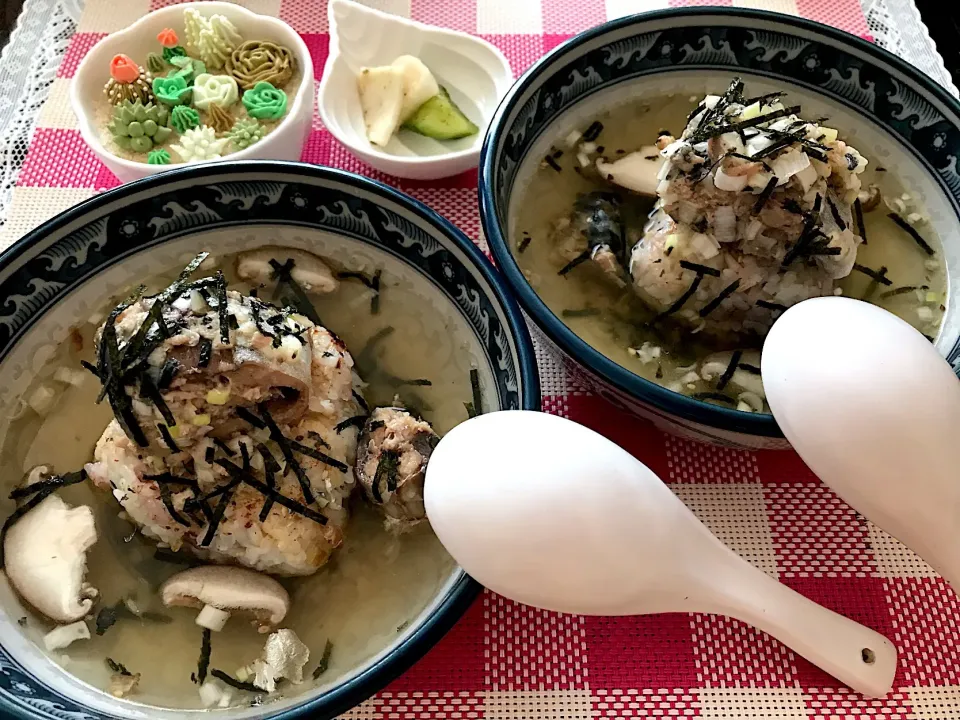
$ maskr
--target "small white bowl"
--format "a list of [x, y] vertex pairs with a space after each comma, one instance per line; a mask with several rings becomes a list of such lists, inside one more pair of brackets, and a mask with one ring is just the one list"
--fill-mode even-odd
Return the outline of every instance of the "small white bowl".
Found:
[[235, 4], [224, 2], [199, 2], [189, 5], [179, 4], [157, 10], [146, 15], [133, 24], [100, 40], [84, 57], [71, 83], [70, 99], [83, 139], [100, 160], [123, 182], [136, 180], [183, 164], [152, 165], [118, 157], [104, 147], [96, 120], [98, 104], [104, 102], [103, 87], [109, 76], [110, 60], [119, 53], [141, 56], [145, 47], [161, 50], [156, 35], [165, 28], [173, 28], [182, 39], [184, 35], [183, 9], [191, 6], [205, 15], [221, 14], [233, 23], [245, 40], [262, 40], [274, 42], [290, 49], [296, 58], [301, 77], [300, 84], [281, 122], [263, 139], [245, 149], [231, 153], [223, 158], [227, 160], [269, 159], [298, 160], [311, 128], [314, 98], [314, 79], [312, 58], [306, 45], [298, 34], [287, 24], [273, 17], [257, 14]]
[[[430, 26], [371, 9], [349, 0], [330, 0], [328, 7], [330, 34], [330, 48], [318, 95], [319, 114], [328, 130], [357, 157], [384, 173], [410, 179], [427, 180], [452, 176], [477, 166], [486, 129], [500, 101], [515, 79], [505, 56], [490, 43], [461, 32]], [[361, 67], [388, 65], [403, 54], [416, 56], [423, 61], [449, 93], [454, 101], [480, 129], [475, 136], [452, 141], [438, 141], [402, 130], [383, 149], [372, 145], [367, 138], [356, 82]]]

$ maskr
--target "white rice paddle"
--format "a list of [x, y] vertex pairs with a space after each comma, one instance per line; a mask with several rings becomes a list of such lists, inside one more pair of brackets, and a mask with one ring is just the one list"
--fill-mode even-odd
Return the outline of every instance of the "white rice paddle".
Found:
[[896, 648], [882, 635], [809, 601], [743, 560], [720, 542], [653, 472], [617, 445], [589, 429], [563, 418], [534, 412], [512, 411], [482, 415], [453, 428], [435, 448], [426, 473], [425, 502], [428, 517], [440, 541], [466, 572], [487, 587], [513, 600], [550, 610], [591, 615], [638, 615], [671, 612], [715, 613], [737, 618], [770, 634], [853, 689], [874, 698], [890, 692], [896, 667]]
[[922, 334], [892, 313], [861, 301], [839, 297], [825, 297], [805, 301], [786, 311], [770, 330], [762, 354], [763, 381], [770, 406], [784, 434], [814, 473], [857, 511], [916, 552], [960, 591], [960, 383], [950, 366]]

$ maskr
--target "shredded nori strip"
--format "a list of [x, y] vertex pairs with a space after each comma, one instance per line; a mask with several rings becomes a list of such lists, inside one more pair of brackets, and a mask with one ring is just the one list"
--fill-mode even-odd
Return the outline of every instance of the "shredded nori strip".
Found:
[[701, 102], [687, 117], [686, 124], [689, 125], [692, 120], [706, 108], [705, 102]]
[[683, 268], [693, 271], [699, 274], [712, 276], [715, 277], [720, 277], [720, 271], [714, 268], [685, 260], [681, 260], [679, 264]]
[[186, 527], [191, 527], [190, 521], [183, 517], [175, 508], [171, 494], [171, 490], [169, 485], [162, 482], [158, 482], [158, 486], [160, 491], [161, 499], [171, 518], [177, 523]]
[[211, 652], [211, 630], [207, 628], [203, 628], [201, 647], [198, 663], [198, 667], [196, 675], [197, 683], [202, 684], [206, 679], [209, 667]]
[[157, 548], [154, 552], [153, 559], [157, 561], [181, 565], [195, 566], [200, 563], [196, 560], [187, 556], [170, 550], [166, 548]]
[[237, 415], [251, 425], [259, 429], [267, 428], [267, 423], [247, 409], [239, 405], [236, 409]]
[[375, 294], [371, 299], [371, 314], [375, 315], [379, 314], [380, 308], [380, 300], [381, 284], [382, 270], [378, 269], [374, 274], [373, 279], [373, 289]]
[[321, 658], [317, 667], [313, 672], [312, 676], [315, 681], [317, 679], [328, 670], [329, 662], [332, 652], [333, 646], [330, 640], [328, 639], [325, 644]]
[[0, 568], [2, 568], [4, 560], [3, 553], [5, 542], [5, 538], [10, 528], [15, 523], [27, 513], [54, 492], [56, 488], [50, 488], [39, 492], [20, 506], [16, 508], [10, 516], [6, 520], [0, 530]]
[[328, 518], [320, 513], [295, 500], [284, 495], [280, 492], [255, 478], [250, 472], [245, 471], [240, 467], [226, 460], [219, 459], [215, 462], [228, 471], [237, 483], [242, 482], [253, 488], [268, 498], [292, 511], [314, 521], [324, 525], [328, 522]]
[[55, 475], [28, 485], [16, 488], [9, 494], [9, 498], [14, 499], [20, 499], [44, 490], [48, 490], [53, 491], [63, 487], [80, 483], [87, 478], [85, 470], [81, 470], [61, 475]]
[[218, 438], [214, 438], [213, 442], [223, 453], [229, 457], [231, 457], [234, 455], [234, 451], [224, 442]]
[[758, 367], [750, 364], [744, 363], [740, 363], [739, 368], [744, 370], [752, 374], [759, 375], [761, 374], [761, 369]]
[[[213, 514], [212, 518], [209, 522], [207, 530], [200, 542], [201, 547], [209, 546], [216, 534], [219, 525], [222, 521], [227, 507], [231, 500], [233, 495], [233, 489], [223, 492]], [[229, 461], [216, 461], [219, 463], [224, 463]]]
[[596, 140], [604, 129], [604, 125], [599, 121], [595, 120], [591, 124], [584, 132], [582, 137], [583, 141], [592, 142]]
[[367, 415], [356, 415], [358, 416], [353, 416], [337, 424], [334, 429], [338, 434], [344, 430], [352, 426], [362, 429], [364, 423], [366, 419]]
[[289, 468], [293, 470], [298, 481], [305, 501], [307, 505], [314, 504], [315, 498], [311, 489], [309, 480], [302, 467], [293, 455], [293, 450], [288, 440], [282, 433], [277, 425], [264, 406], [260, 405], [259, 409], [266, 425], [269, 429], [271, 437], [279, 446]]
[[126, 306], [119, 306], [109, 315], [101, 333], [100, 346], [100, 373], [103, 380], [103, 388], [97, 402], [106, 394], [116, 418], [127, 435], [141, 447], [147, 447], [149, 443], [133, 412], [130, 398], [124, 389], [122, 377], [120, 353], [115, 324], [116, 319]]
[[722, 391], [732, 378], [739, 364], [742, 357], [742, 350], [737, 350], [733, 352], [730, 362], [724, 372], [720, 377], [716, 386], [718, 391]]
[[749, 159], [753, 161], [758, 161], [766, 157], [770, 156], [791, 145], [798, 141], [794, 136], [789, 135], [777, 139], [763, 149], [756, 152]]
[[561, 313], [562, 317], [567, 318], [579, 318], [596, 316], [600, 314], [600, 310], [596, 308], [588, 308], [576, 309], [564, 309]]
[[375, 370], [373, 364], [376, 359], [377, 350], [380, 343], [395, 331], [394, 326], [387, 326], [377, 331], [367, 342], [363, 348], [355, 357], [355, 365], [358, 369], [361, 375], [366, 375]]
[[229, 334], [230, 326], [230, 320], [233, 316], [228, 316], [227, 285], [221, 270], [216, 273], [216, 280], [215, 289], [216, 293], [220, 339], [223, 344], [228, 344], [230, 340]]
[[752, 214], [755, 215], [759, 214], [766, 204], [773, 192], [779, 179], [778, 177], [773, 176], [764, 187], [752, 209]]
[[102, 380], [101, 376], [99, 372], [96, 367], [91, 363], [85, 360], [80, 360], [80, 366], [87, 370], [92, 374], [99, 380]]
[[371, 491], [375, 502], [379, 504], [383, 503], [382, 491], [380, 487], [382, 482], [386, 479], [386, 491], [391, 492], [396, 491], [399, 465], [399, 454], [393, 450], [383, 450], [380, 456], [372, 483]]
[[[292, 449], [297, 452], [317, 460], [342, 472], [346, 472], [349, 468], [346, 464], [315, 449], [293, 440], [286, 440]], [[366, 418], [358, 415], [361, 419], [360, 428]]]
[[923, 238], [916, 229], [900, 216], [892, 212], [887, 216], [903, 230], [910, 235], [913, 239], [927, 255], [931, 256], [935, 255], [935, 251]]
[[544, 158], [544, 162], [555, 171], [559, 173], [562, 172], [562, 168], [557, 162], [551, 155], [546, 155]]
[[740, 279], [736, 279], [731, 284], [726, 287], [712, 300], [699, 311], [700, 317], [706, 317], [718, 307], [728, 297], [739, 288]]
[[[931, 343], [935, 342], [935, 338], [929, 335], [925, 334], [922, 335]], [[878, 167], [878, 171], [880, 170]]]
[[161, 394], [158, 388], [150, 377], [146, 372], [141, 375], [140, 382], [140, 398], [148, 400], [158, 409], [164, 421], [168, 425], [176, 425], [176, 420]]
[[762, 108], [765, 105], [771, 105], [785, 95], [786, 93], [782, 91], [777, 91], [745, 99], [741, 103], [745, 108], [755, 103], [759, 103]]
[[234, 678], [223, 671], [218, 669], [211, 669], [210, 675], [222, 681], [226, 684], [236, 689], [253, 693], [264, 693], [264, 690], [251, 683], [241, 681]]
[[729, 132], [733, 132], [757, 126], [789, 115], [798, 114], [801, 109], [800, 105], [796, 105], [742, 121], [720, 125], [710, 128], [704, 128], [702, 124], [693, 134], [689, 140], [693, 143], [700, 142]]
[[106, 631], [116, 623], [118, 619], [117, 608], [114, 606], [109, 606], [101, 609], [96, 616], [95, 625], [95, 631], [96, 635], [100, 636], [104, 635]]
[[886, 291], [880, 295], [880, 299], [884, 299], [909, 293], [913, 291], [922, 290], [928, 290], [930, 286], [924, 285], [919, 286], [903, 286], [890, 291]]
[[866, 275], [875, 281], [886, 286], [892, 286], [892, 281], [885, 276], [886, 270], [884, 266], [881, 273], [868, 267], [858, 264], [854, 264], [853, 269]]
[[212, 464], [216, 453], [216, 449], [212, 444], [206, 448], [205, 452], [204, 459], [207, 464]]
[[531, 237], [527, 236], [522, 238], [519, 242], [517, 246], [517, 253], [523, 253], [531, 242]]
[[117, 673], [124, 676], [132, 676], [133, 674], [121, 663], [119, 663], [108, 657], [105, 660], [107, 666], [113, 673]]
[[[165, 390], [169, 387], [180, 368], [180, 363], [173, 358], [169, 358], [165, 362], [160, 371], [157, 384], [158, 389]], [[202, 344], [201, 346], [201, 358], [202, 356]]]
[[853, 204], [854, 216], [858, 233], [862, 239], [864, 246], [868, 244], [867, 238], [866, 236], [862, 205], [858, 197]]
[[683, 306], [696, 292], [704, 276], [698, 273], [687, 290], [668, 308], [653, 318], [652, 322], [656, 322], [662, 318], [679, 311]]
[[756, 301], [755, 305], [766, 309], [780, 311], [784, 311], [788, 309], [787, 306], [779, 303], [771, 302], [762, 299]]
[[831, 213], [836, 223], [840, 228], [842, 230], [846, 230], [847, 226], [846, 223], [841, 216], [839, 209], [830, 197], [827, 197], [827, 203], [831, 211]]
[[483, 401], [479, 376], [479, 370], [475, 368], [471, 368], [470, 373], [470, 380], [472, 396], [472, 404], [475, 414], [483, 414]]
[[[283, 471], [270, 450], [263, 443], [257, 444], [257, 449], [263, 460], [265, 481], [268, 487], [275, 488], [276, 484], [275, 476]], [[265, 522], [271, 510], [274, 503], [273, 499], [267, 497], [259, 515], [260, 522]]]
[[564, 276], [577, 266], [590, 259], [593, 252], [593, 248], [588, 248], [582, 252], [577, 256], [565, 265], [558, 271], [558, 275]]
[[171, 434], [167, 425], [158, 422], [157, 427], [162, 438], [169, 450], [175, 453], [179, 453], [180, 449]]
[[351, 280], [349, 279], [357, 280], [370, 289], [376, 289], [373, 279], [368, 277], [361, 272], [357, 271], [345, 271], [337, 273], [338, 279]]
[[245, 442], [238, 442], [238, 446], [241, 454], [242, 466], [244, 470], [249, 470], [251, 467], [249, 451]]
[[691, 398], [699, 400], [711, 400], [723, 402], [732, 405], [736, 405], [736, 400], [724, 394], [716, 392], [700, 392], [692, 395]]

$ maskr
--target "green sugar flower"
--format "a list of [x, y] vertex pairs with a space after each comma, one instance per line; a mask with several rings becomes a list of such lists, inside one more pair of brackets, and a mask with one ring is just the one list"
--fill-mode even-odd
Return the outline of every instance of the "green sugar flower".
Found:
[[227, 134], [236, 150], [241, 150], [246, 148], [260, 140], [264, 137], [266, 130], [260, 122], [252, 117], [238, 119], [231, 129]]
[[147, 163], [153, 165], [165, 165], [170, 163], [171, 157], [168, 151], [162, 148], [150, 150], [148, 154]]
[[200, 117], [198, 112], [192, 108], [185, 105], [179, 105], [172, 108], [170, 118], [170, 123], [177, 132], [181, 134], [192, 128], [199, 126], [200, 122]]
[[163, 59], [171, 64], [174, 58], [182, 57], [186, 57], [187, 53], [183, 47], [178, 45], [173, 47], [164, 47], [162, 53]]
[[249, 115], [254, 118], [268, 120], [276, 120], [282, 117], [286, 111], [287, 101], [286, 94], [269, 83], [260, 81], [252, 89], [245, 92], [242, 97], [242, 101]]
[[139, 100], [135, 102], [125, 101], [115, 108], [114, 117], [108, 127], [116, 143], [122, 148], [138, 152], [148, 152], [156, 145], [163, 143], [171, 134], [171, 129], [166, 127], [167, 110], [149, 103], [144, 105]]
[[166, 62], [160, 54], [156, 53], [150, 53], [147, 57], [147, 68], [152, 75], [158, 75], [166, 69]]
[[153, 79], [152, 87], [154, 94], [159, 101], [165, 104], [173, 106], [182, 105], [189, 102], [192, 94], [192, 89], [188, 84], [184, 77], [177, 75], [170, 77], [158, 77]]
[[202, 61], [188, 57], [176, 57], [171, 60], [171, 64], [179, 69], [169, 72], [168, 77], [180, 76], [184, 78], [188, 85], [193, 85], [195, 78], [199, 75], [206, 73], [206, 66]]

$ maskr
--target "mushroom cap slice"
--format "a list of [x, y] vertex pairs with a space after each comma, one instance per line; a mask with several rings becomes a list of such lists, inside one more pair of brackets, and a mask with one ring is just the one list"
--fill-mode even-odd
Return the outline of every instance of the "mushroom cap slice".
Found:
[[27, 602], [46, 616], [59, 623], [70, 623], [81, 619], [90, 612], [98, 591], [83, 582], [86, 571], [86, 551], [98, 541], [93, 512], [89, 506], [71, 507], [55, 494], [51, 494], [21, 518], [9, 529], [4, 544], [5, 571], [12, 585]]
[[226, 611], [252, 615], [262, 624], [274, 626], [281, 622], [290, 608], [290, 598], [283, 586], [271, 577], [247, 569], [230, 566], [201, 566], [180, 572], [168, 579], [160, 588], [161, 599], [166, 607], [179, 606], [199, 608], [208, 605]]
[[277, 246], [268, 246], [240, 253], [237, 258], [237, 275], [243, 280], [259, 285], [266, 285], [277, 281], [274, 269], [269, 261], [274, 260], [283, 265], [291, 259], [294, 263], [290, 275], [305, 291], [319, 293], [330, 293], [338, 288], [339, 282], [327, 264], [319, 257], [307, 251]]

